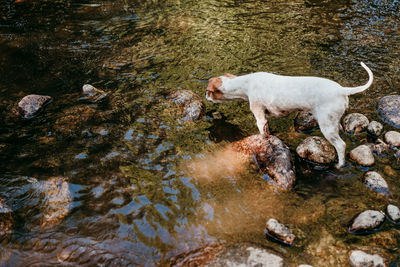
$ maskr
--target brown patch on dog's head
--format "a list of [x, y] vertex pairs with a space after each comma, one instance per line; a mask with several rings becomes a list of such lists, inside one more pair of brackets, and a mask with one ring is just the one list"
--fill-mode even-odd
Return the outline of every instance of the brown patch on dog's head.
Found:
[[[219, 89], [222, 85], [222, 81], [221, 77], [215, 77], [209, 79], [206, 96], [211, 99], [214, 100], [224, 100], [224, 96], [223, 92]], [[236, 77], [237, 76], [228, 73], [223, 76], [231, 79]]]

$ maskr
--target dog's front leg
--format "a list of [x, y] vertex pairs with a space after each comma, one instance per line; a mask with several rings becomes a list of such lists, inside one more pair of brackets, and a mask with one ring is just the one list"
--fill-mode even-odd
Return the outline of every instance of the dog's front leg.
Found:
[[250, 102], [250, 109], [253, 113], [255, 117], [257, 122], [257, 126], [259, 130], [260, 134], [265, 135], [263, 134], [269, 135], [269, 129], [267, 121], [265, 117], [265, 107], [257, 102]]

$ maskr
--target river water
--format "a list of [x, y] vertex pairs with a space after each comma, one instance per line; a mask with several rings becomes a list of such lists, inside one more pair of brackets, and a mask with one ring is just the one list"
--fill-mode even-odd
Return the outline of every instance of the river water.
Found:
[[[221, 161], [220, 148], [232, 141], [257, 133], [257, 128], [247, 103], [235, 102], [220, 104], [205, 103], [205, 116], [196, 123], [179, 121], [179, 109], [170, 105], [165, 96], [170, 90], [189, 89], [204, 97], [207, 79], [224, 73], [243, 74], [260, 70], [287, 75], [305, 75], [326, 77], [346, 86], [364, 85], [368, 77], [358, 62], [364, 61], [376, 75], [374, 85], [366, 91], [350, 97], [349, 112], [361, 112], [371, 120], [381, 121], [376, 112], [376, 102], [380, 97], [398, 92], [400, 88], [400, 1], [229, 1], [155, 0], [71, 1], [5, 0], [0, 5], [0, 199], [11, 210], [10, 229], [0, 237], [0, 266], [70, 266], [82, 265], [143, 266], [166, 265], [170, 258], [211, 244], [248, 242], [269, 248], [282, 256], [291, 264], [309, 263], [315, 266], [341, 266], [347, 264], [347, 254], [351, 249], [362, 248], [382, 254], [393, 264], [399, 263], [399, 228], [387, 222], [380, 231], [368, 236], [356, 236], [348, 233], [346, 227], [353, 216], [366, 209], [384, 209], [388, 203], [400, 205], [400, 163], [392, 156], [377, 158], [377, 163], [369, 169], [383, 173], [392, 193], [385, 198], [364, 187], [360, 179], [366, 170], [348, 159], [343, 170], [312, 171], [297, 162], [298, 180], [293, 192], [279, 192], [257, 173], [247, 168], [232, 168], [232, 162]], [[50, 95], [53, 99], [44, 112], [30, 122], [8, 122], [8, 112], [23, 96], [33, 93]], [[286, 247], [266, 239], [264, 233], [265, 223], [271, 216], [292, 227], [298, 238], [294, 247]], [[271, 131], [288, 145], [294, 157], [296, 146], [308, 135], [293, 131], [293, 116], [283, 119], [271, 119]], [[81, 88], [87, 82], [110, 93], [109, 102], [96, 105], [80, 102]], [[347, 144], [347, 151], [368, 140], [366, 134], [356, 137], [341, 133]], [[218, 111], [223, 118], [215, 121], [211, 114]], [[393, 129], [386, 123], [385, 131]], [[321, 135], [318, 129], [311, 134]]]

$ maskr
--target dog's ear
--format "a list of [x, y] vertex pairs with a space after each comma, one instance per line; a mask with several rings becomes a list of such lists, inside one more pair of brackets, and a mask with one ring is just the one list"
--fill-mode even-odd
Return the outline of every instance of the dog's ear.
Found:
[[229, 73], [225, 73], [227, 74], [224, 74], [224, 76], [230, 78], [230, 79], [238, 77], [234, 75]]
[[222, 82], [220, 78], [218, 77], [213, 77], [215, 78], [210, 78], [209, 81], [207, 89], [207, 91], [215, 92], [217, 88], [218, 89], [222, 84]]

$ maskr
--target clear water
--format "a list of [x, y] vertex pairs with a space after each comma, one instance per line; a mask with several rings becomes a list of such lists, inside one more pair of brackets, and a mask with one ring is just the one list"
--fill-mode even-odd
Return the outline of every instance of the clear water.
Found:
[[[0, 195], [12, 211], [12, 232], [0, 238], [0, 265], [7, 266], [130, 265], [150, 266], [167, 264], [170, 257], [218, 242], [250, 242], [276, 250], [292, 264], [307, 263], [317, 266], [339, 266], [347, 264], [347, 251], [356, 248], [369, 249], [386, 257], [394, 265], [398, 260], [399, 228], [386, 222], [380, 231], [366, 237], [347, 234], [346, 226], [353, 216], [365, 209], [384, 209], [388, 203], [399, 205], [399, 162], [392, 156], [381, 158], [370, 169], [382, 172], [393, 195], [382, 197], [362, 186], [361, 177], [366, 170], [349, 161], [344, 170], [309, 171], [297, 163], [298, 181], [292, 192], [278, 192], [256, 172], [246, 168], [238, 170], [220, 161], [220, 149], [229, 142], [258, 132], [247, 103], [233, 102], [218, 105], [206, 102], [206, 117], [194, 123], [179, 122], [179, 110], [164, 99], [169, 90], [189, 89], [203, 96], [209, 77], [229, 72], [235, 74], [264, 71], [288, 75], [306, 75], [327, 77], [347, 86], [363, 85], [368, 77], [358, 62], [364, 61], [374, 72], [376, 83], [367, 91], [351, 97], [348, 112], [361, 112], [371, 120], [380, 120], [375, 111], [377, 100], [384, 95], [398, 93], [400, 82], [400, 14], [398, 1], [165, 1], [48, 1], [26, 0], [18, 3], [3, 0], [0, 11]], [[24, 96], [31, 93], [51, 95], [54, 101], [34, 121], [23, 123], [7, 122], [8, 110]], [[272, 216], [293, 228], [298, 238], [295, 247], [283, 247], [264, 238], [264, 224]], [[285, 119], [273, 119], [270, 124], [271, 131], [289, 145], [293, 155], [297, 144], [308, 135], [295, 133], [293, 129], [293, 115]], [[81, 88], [86, 82], [111, 93], [108, 103], [96, 106], [79, 102]], [[347, 144], [347, 151], [368, 140], [366, 134], [356, 137], [341, 134]], [[224, 116], [223, 120], [213, 120], [211, 114], [217, 110]], [[193, 161], [201, 167], [193, 169]]]

